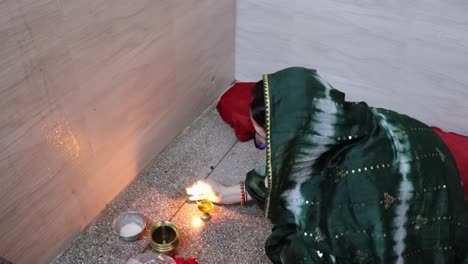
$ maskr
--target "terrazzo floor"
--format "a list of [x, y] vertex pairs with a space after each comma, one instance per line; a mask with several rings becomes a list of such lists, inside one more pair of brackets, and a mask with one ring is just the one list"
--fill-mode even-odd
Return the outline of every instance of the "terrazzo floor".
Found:
[[178, 225], [180, 242], [177, 248], [177, 256], [194, 257], [202, 264], [223, 263], [270, 263], [264, 252], [264, 244], [272, 227], [261, 211], [254, 203], [244, 206], [215, 206], [212, 213], [212, 219], [199, 225], [194, 223], [199, 215], [195, 203], [186, 200], [185, 187], [198, 179], [207, 178], [215, 179], [226, 185], [235, 184], [242, 180], [248, 171], [264, 163], [265, 157], [263, 152], [256, 149], [251, 142], [243, 143], [237, 141], [231, 128], [221, 120], [213, 105], [141, 172], [130, 186], [125, 190], [75, 239], [68, 246], [61, 254], [56, 257], [53, 263], [124, 263], [131, 257], [150, 250], [149, 244], [148, 229], [140, 239], [134, 242], [123, 242], [112, 232], [112, 220], [121, 213], [130, 210], [141, 212], [147, 218], [148, 226], [165, 219]]

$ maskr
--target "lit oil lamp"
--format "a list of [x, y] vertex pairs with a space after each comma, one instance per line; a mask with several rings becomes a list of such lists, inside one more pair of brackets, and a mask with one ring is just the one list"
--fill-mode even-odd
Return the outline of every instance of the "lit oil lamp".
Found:
[[198, 209], [201, 213], [200, 218], [205, 221], [207, 221], [211, 219], [210, 211], [211, 212], [213, 208], [213, 203], [209, 200], [210, 195], [213, 195], [213, 191], [210, 186], [209, 186], [202, 182], [197, 182], [186, 190], [187, 192], [191, 197], [190, 199], [196, 201]]
[[211, 212], [213, 208], [213, 203], [207, 200], [200, 200], [202, 201], [197, 201], [197, 205], [198, 209], [201, 213], [201, 214], [200, 218], [205, 221], [207, 221], [211, 219], [210, 211]]

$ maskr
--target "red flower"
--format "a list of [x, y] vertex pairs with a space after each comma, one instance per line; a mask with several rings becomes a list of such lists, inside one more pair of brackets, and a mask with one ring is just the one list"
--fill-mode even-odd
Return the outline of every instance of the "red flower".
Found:
[[185, 264], [185, 259], [183, 257], [179, 257], [175, 259], [176, 264]]
[[175, 259], [176, 257], [175, 258], [175, 254], [176, 253], [172, 252], [168, 255], [172, 258]]
[[187, 258], [186, 263], [187, 264], [198, 264], [197, 260], [194, 258]]

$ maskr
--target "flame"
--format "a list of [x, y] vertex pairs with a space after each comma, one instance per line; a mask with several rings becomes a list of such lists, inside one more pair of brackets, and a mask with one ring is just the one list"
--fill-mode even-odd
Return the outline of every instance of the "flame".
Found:
[[194, 184], [186, 189], [186, 191], [189, 196], [189, 200], [195, 201], [199, 201], [204, 200], [209, 201], [213, 203], [215, 203], [219, 202], [219, 198], [217, 193], [215, 191], [210, 184], [202, 181], [199, 181]]
[[190, 187], [186, 188], [187, 194], [194, 196], [200, 196], [206, 194], [209, 190], [209, 186], [206, 184], [202, 182], [198, 181]]

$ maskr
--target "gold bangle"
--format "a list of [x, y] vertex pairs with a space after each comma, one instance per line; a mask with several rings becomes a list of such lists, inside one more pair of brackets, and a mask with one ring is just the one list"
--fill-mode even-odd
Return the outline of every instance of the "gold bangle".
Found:
[[244, 186], [244, 182], [242, 181], [240, 181], [240, 203], [242, 207], [245, 203], [245, 197]]

